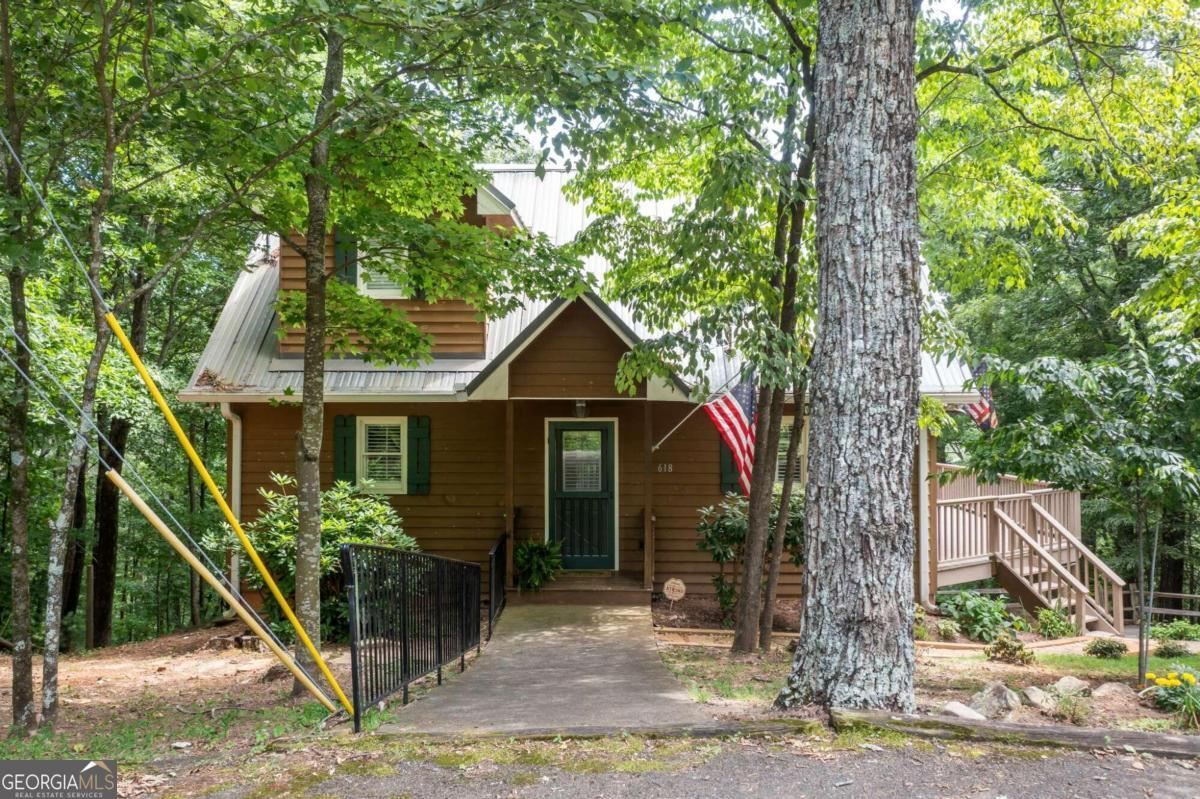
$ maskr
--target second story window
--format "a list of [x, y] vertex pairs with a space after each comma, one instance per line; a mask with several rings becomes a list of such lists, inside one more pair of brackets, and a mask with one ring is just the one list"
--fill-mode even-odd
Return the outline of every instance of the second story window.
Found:
[[360, 264], [357, 270], [359, 291], [365, 295], [381, 299], [411, 299], [414, 292], [406, 290], [404, 286], [389, 276], [383, 273], [373, 274], [368, 264]]

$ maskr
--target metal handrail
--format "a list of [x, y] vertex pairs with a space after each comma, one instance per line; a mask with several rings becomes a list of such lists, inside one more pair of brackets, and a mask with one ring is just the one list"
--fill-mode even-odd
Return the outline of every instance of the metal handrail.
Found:
[[508, 533], [502, 533], [497, 541], [489, 551], [489, 594], [488, 627], [487, 640], [491, 639], [495, 623], [506, 605], [507, 557]]

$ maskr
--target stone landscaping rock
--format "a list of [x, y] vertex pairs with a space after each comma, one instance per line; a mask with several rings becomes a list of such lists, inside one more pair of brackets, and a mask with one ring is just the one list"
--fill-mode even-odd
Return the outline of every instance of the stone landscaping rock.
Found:
[[1127, 684], [1118, 682], [1109, 682], [1102, 684], [1092, 691], [1093, 698], [1100, 699], [1119, 699], [1131, 701], [1136, 701], [1137, 697], [1137, 692]]
[[1008, 718], [1021, 704], [1021, 699], [1019, 695], [1000, 682], [990, 682], [982, 690], [973, 696], [970, 702], [970, 708], [990, 719]]
[[1030, 686], [1022, 689], [1022, 700], [1028, 705], [1042, 711], [1050, 713], [1054, 712], [1057, 706], [1056, 698], [1051, 694], [1035, 686]]
[[974, 720], [978, 721], [983, 720], [987, 720], [985, 716], [961, 703], [953, 701], [943, 706], [942, 713], [964, 719]]
[[1048, 689], [1059, 696], [1075, 695], [1086, 696], [1090, 691], [1090, 686], [1086, 682], [1070, 675], [1061, 678]]

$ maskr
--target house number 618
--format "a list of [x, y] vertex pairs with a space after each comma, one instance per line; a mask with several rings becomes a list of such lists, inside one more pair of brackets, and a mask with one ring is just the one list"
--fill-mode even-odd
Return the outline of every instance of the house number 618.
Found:
[[673, 463], [659, 463], [657, 466], [657, 471], [660, 473], [669, 473], [673, 472]]

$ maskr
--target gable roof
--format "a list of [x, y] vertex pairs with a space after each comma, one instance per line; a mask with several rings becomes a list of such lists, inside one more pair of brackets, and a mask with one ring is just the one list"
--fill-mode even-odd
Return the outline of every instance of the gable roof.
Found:
[[[276, 342], [278, 319], [273, 307], [279, 284], [279, 259], [265, 256], [248, 265], [235, 284], [187, 386], [180, 393], [180, 400], [199, 402], [246, 401], [298, 398], [302, 388], [302, 358], [278, 356]], [[485, 352], [482, 357], [438, 357], [414, 367], [369, 364], [357, 359], [331, 359], [326, 362], [325, 391], [327, 401], [453, 401], [482, 396], [488, 383], [543, 327], [567, 306], [565, 299], [529, 302], [506, 316], [487, 323]], [[492, 184], [483, 190], [489, 200], [510, 209], [514, 221], [534, 233], [544, 234], [556, 245], [573, 240], [589, 221], [586, 207], [567, 200], [563, 189], [571, 174], [551, 168], [540, 178], [531, 165], [483, 165], [492, 175]], [[978, 394], [963, 387], [971, 374], [961, 362], [938, 360], [922, 354], [921, 392], [951, 402], [973, 402]], [[581, 298], [629, 345], [651, 334], [620, 303], [607, 303], [590, 291]], [[651, 387], [651, 398], [686, 399], [691, 386], [677, 377], [669, 384]], [[711, 386], [722, 386], [738, 367], [718, 353], [708, 378]], [[597, 278], [607, 270], [607, 262], [593, 255], [584, 264]], [[647, 213], [667, 212], [666, 204], [661, 208], [647, 208]]]

